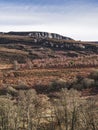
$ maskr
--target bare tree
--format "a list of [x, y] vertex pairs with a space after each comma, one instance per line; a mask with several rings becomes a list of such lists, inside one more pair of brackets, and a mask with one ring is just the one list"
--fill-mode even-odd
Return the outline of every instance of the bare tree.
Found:
[[27, 57], [26, 62], [28, 69], [32, 69], [33, 65], [30, 59], [28, 58]]
[[16, 70], [20, 69], [20, 66], [17, 60], [15, 60], [13, 66], [14, 70]]

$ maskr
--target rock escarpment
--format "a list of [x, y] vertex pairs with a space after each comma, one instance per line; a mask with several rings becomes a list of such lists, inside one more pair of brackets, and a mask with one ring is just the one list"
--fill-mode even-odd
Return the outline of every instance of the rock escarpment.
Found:
[[35, 32], [9, 32], [6, 34], [12, 35], [16, 35], [27, 36], [41, 38], [48, 38], [52, 39], [65, 40], [74, 40], [72, 38], [66, 37], [55, 33], [43, 32], [39, 32], [33, 31]]

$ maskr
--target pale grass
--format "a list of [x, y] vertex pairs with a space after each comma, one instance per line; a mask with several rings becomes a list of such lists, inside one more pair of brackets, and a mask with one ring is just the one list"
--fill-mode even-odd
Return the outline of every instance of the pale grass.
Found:
[[2, 47], [0, 47], [0, 52], [4, 52], [8, 53], [6, 52], [10, 53], [21, 54], [25, 55], [23, 54], [27, 55], [29, 53], [21, 50], [11, 49], [10, 49]]

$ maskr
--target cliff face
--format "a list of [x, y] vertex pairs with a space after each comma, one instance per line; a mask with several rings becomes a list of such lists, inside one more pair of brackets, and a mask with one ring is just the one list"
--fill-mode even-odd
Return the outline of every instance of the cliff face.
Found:
[[5, 34], [14, 35], [27, 36], [31, 37], [44, 38], [56, 39], [61, 40], [74, 40], [68, 37], [63, 36], [55, 33], [41, 32], [37, 32], [33, 31], [35, 32], [9, 32]]
[[41, 32], [31, 32], [33, 33], [29, 33], [28, 36], [34, 37], [33, 36], [40, 38], [48, 38], [52, 39], [65, 40], [73, 40], [71, 38], [67, 37], [57, 34], [53, 33]]

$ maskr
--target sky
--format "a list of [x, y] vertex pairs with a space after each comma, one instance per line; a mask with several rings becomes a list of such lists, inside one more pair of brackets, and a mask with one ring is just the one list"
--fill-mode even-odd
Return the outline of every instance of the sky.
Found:
[[17, 31], [42, 31], [56, 33], [66, 36], [70, 37], [76, 40], [89, 41], [98, 41], [98, 0], [0, 0], [0, 32]]

